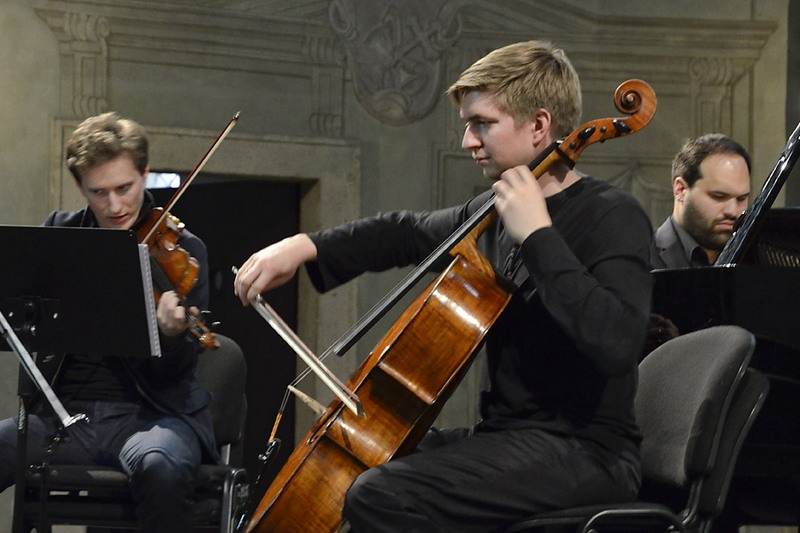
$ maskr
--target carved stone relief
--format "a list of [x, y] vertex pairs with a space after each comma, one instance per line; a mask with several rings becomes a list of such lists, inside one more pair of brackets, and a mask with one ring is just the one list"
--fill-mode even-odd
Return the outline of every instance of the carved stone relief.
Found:
[[386, 2], [374, 2], [370, 0], [333, 0], [330, 5], [330, 26], [344, 44], [352, 71], [355, 93], [360, 103], [372, 116], [385, 123], [393, 125], [402, 125], [424, 118], [436, 103], [441, 93], [444, 53], [460, 38], [461, 26], [458, 10], [463, 3], [450, 0], [394, 0]]
[[732, 114], [733, 110], [732, 87], [754, 65], [754, 60], [748, 59], [722, 58], [699, 58], [691, 61], [689, 68], [691, 82], [692, 114], [692, 128], [695, 135], [699, 135], [706, 132], [722, 132], [731, 135]]

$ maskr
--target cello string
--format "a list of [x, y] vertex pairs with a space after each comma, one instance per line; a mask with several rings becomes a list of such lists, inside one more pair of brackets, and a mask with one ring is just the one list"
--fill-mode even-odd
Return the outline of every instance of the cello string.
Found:
[[[448, 253], [490, 214], [494, 212], [495, 197], [493, 195], [451, 235], [446, 239], [423, 261], [411, 272], [391, 291], [376, 304], [343, 335], [320, 356], [321, 361], [332, 353], [342, 356], [373, 326], [404, 296], [417, 284], [433, 265]], [[533, 171], [541, 165], [560, 145], [562, 141], [556, 141], [552, 143], [529, 164], [529, 168]], [[558, 155], [564, 157], [559, 150]]]

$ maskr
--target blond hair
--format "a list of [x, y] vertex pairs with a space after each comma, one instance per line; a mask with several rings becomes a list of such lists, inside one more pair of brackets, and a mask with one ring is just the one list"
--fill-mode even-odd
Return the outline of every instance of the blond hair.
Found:
[[582, 108], [580, 81], [576, 71], [563, 51], [544, 41], [528, 41], [510, 45], [494, 50], [473, 64], [463, 72], [446, 92], [456, 104], [460, 105], [465, 95], [472, 91], [484, 91], [493, 95], [500, 109], [514, 116], [516, 122], [525, 120], [542, 107], [551, 113], [553, 133], [558, 137], [565, 137], [578, 126]]

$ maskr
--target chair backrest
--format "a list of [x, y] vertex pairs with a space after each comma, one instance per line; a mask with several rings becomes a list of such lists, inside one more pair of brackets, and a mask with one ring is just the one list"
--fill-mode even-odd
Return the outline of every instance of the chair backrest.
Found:
[[673, 488], [686, 489], [695, 480], [709, 474], [713, 468], [721, 433], [721, 428], [737, 387], [745, 372], [755, 347], [755, 338], [750, 332], [737, 326], [717, 326], [681, 335], [660, 346], [644, 358], [639, 366], [639, 389], [635, 402], [636, 416], [644, 437], [642, 444], [642, 463], [643, 485], [654, 484]]
[[217, 445], [221, 447], [227, 446], [236, 447], [243, 439], [247, 409], [246, 391], [246, 361], [242, 350], [238, 344], [229, 337], [217, 334], [220, 345], [216, 350], [205, 349], [199, 355], [198, 367], [201, 381], [212, 397], [211, 411]]
[[549, 531], [552, 526], [578, 527], [577, 531], [707, 531], [712, 519], [724, 505], [728, 486], [740, 447], [766, 395], [766, 378], [757, 371], [747, 368], [755, 348], [755, 337], [738, 326], [717, 326], [676, 337], [652, 351], [639, 364], [639, 387], [635, 401], [636, 417], [642, 432], [642, 490], [637, 501], [613, 504], [598, 504], [541, 513], [514, 524], [508, 531]]
[[770, 387], [769, 379], [757, 369], [748, 368], [736, 391], [722, 430], [714, 469], [703, 483], [698, 507], [699, 513], [704, 519], [713, 519], [723, 511], [737, 460], [743, 444], [765, 401]]

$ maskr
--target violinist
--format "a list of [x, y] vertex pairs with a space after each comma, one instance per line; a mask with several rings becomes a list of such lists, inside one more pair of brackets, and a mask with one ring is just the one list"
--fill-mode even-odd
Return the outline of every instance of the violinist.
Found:
[[479, 397], [481, 420], [472, 427], [430, 430], [414, 453], [367, 470], [357, 477], [345, 495], [344, 516], [355, 533], [399, 531], [498, 531], [532, 513], [587, 504], [633, 500], [640, 485], [639, 431], [633, 413], [638, 357], [644, 341], [650, 303], [649, 250], [652, 229], [644, 210], [631, 196], [596, 178], [584, 175], [557, 161], [536, 180], [528, 166], [547, 146], [575, 130], [582, 110], [579, 78], [564, 52], [547, 42], [530, 41], [499, 48], [470, 66], [448, 90], [465, 124], [462, 143], [493, 188], [462, 205], [428, 212], [401, 211], [379, 215], [318, 232], [292, 236], [254, 253], [237, 272], [234, 290], [245, 305], [290, 278], [303, 263], [317, 290], [327, 291], [368, 271], [379, 271], [421, 262], [495, 192], [499, 218], [478, 238], [478, 248], [497, 270], [519, 287], [486, 338], [485, 388]]
[[[176, 293], [170, 290], [161, 294], [156, 310], [162, 356], [137, 358], [97, 357], [79, 354], [42, 358], [38, 363], [44, 375], [54, 374], [53, 390], [69, 411], [85, 413], [90, 421], [85, 430], [58, 444], [49, 460], [51, 464], [94, 464], [121, 468], [129, 475], [141, 531], [170, 533], [191, 531], [191, 508], [195, 472], [202, 460], [218, 461], [209, 409], [209, 396], [197, 379], [198, 343], [185, 334], [187, 314], [206, 308], [208, 303], [207, 256], [205, 246], [200, 239], [184, 229], [178, 238], [178, 244], [200, 262], [200, 275], [182, 306]], [[145, 188], [148, 171], [148, 141], [144, 129], [136, 122], [107, 113], [84, 120], [74, 131], [66, 146], [66, 162], [88, 207], [75, 212], [55, 211], [47, 217], [44, 226], [133, 229], [149, 216], [154, 207], [153, 197]], [[59, 425], [59, 419], [43, 407], [29, 417], [28, 460], [31, 464], [41, 463], [46, 448]], [[14, 484], [16, 457], [16, 420], [7, 419], [0, 422], [0, 491]]]

